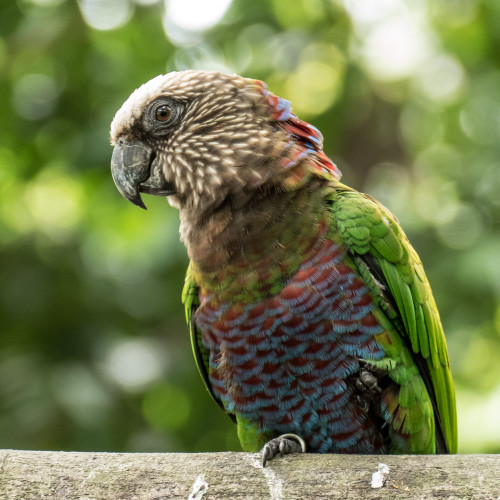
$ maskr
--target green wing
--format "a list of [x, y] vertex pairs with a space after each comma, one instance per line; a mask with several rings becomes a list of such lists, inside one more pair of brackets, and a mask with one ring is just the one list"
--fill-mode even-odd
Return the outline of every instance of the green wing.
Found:
[[[348, 246], [354, 264], [375, 298], [379, 307], [378, 318], [389, 329], [396, 330], [410, 352], [412, 360], [399, 359], [399, 364], [389, 366], [389, 376], [400, 383], [399, 403], [403, 405], [416, 405], [423, 399], [418, 394], [418, 383], [410, 383], [409, 372], [417, 367], [424, 382], [436, 416], [436, 452], [457, 452], [457, 429], [455, 396], [444, 334], [435, 302], [420, 259], [395, 219], [387, 209], [370, 197], [355, 191], [339, 183], [331, 197], [331, 204], [333, 216], [332, 225], [333, 233], [340, 236]], [[439, 445], [440, 438], [445, 441], [445, 447]], [[411, 427], [411, 416], [405, 424]], [[394, 350], [395, 355], [402, 357]]]
[[[207, 389], [215, 402], [225, 411], [222, 403], [212, 390], [209, 378], [209, 350], [202, 344], [201, 332], [196, 326], [194, 320], [194, 314], [199, 305], [199, 289], [194, 280], [192, 273], [191, 266], [189, 266], [186, 272], [185, 281], [182, 293], [182, 299], [185, 309], [186, 320], [188, 325], [192, 349], [197, 367]], [[230, 417], [234, 420], [234, 416], [229, 414]]]

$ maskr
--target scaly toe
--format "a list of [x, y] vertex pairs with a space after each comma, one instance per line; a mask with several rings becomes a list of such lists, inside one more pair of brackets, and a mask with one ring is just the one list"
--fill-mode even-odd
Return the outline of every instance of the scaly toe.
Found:
[[306, 448], [305, 442], [299, 435], [288, 433], [271, 440], [263, 447], [262, 451], [263, 455], [262, 464], [264, 468], [268, 460], [272, 459], [279, 453], [280, 457], [282, 457], [286, 454], [305, 452]]

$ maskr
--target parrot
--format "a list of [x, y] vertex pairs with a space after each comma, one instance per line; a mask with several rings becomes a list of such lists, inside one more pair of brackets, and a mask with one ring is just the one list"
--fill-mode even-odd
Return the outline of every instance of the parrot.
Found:
[[340, 170], [323, 151], [323, 136], [316, 127], [298, 118], [288, 101], [272, 93], [262, 81], [215, 71], [185, 70], [157, 76], [133, 91], [116, 113], [111, 124], [111, 174], [121, 196], [145, 209], [141, 193], [164, 197], [180, 214], [179, 232], [190, 259], [182, 295], [193, 354], [203, 381], [214, 401], [233, 419], [243, 452], [262, 452], [263, 466], [274, 457], [297, 452], [368, 454], [440, 454], [457, 452], [457, 424], [455, 395], [445, 337], [436, 303], [421, 262], [394, 215], [377, 200], [342, 183]]

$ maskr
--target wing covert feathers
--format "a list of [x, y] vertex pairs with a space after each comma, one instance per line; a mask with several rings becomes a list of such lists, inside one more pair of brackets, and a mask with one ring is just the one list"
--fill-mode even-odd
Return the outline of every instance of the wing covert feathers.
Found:
[[[185, 281], [182, 293], [182, 299], [185, 309], [186, 321], [188, 325], [192, 350], [198, 370], [208, 391], [215, 402], [224, 410], [222, 403], [215, 394], [211, 386], [209, 378], [209, 350], [202, 344], [201, 333], [195, 324], [194, 315], [199, 304], [199, 289], [193, 278], [191, 266], [189, 266], [186, 272]], [[228, 414], [234, 422], [234, 415]]]
[[[432, 386], [427, 388], [432, 399], [434, 393], [438, 413], [437, 420], [442, 429], [448, 450], [454, 454], [457, 447], [457, 431], [455, 398], [444, 334], [435, 302], [420, 259], [395, 219], [387, 209], [370, 197], [355, 191], [339, 183], [335, 188], [331, 198], [332, 226], [348, 246], [361, 275], [365, 277], [368, 273], [367, 259], [371, 259], [381, 272], [381, 284], [372, 276], [371, 290], [379, 296], [375, 298], [382, 311], [396, 328], [403, 339], [407, 338], [406, 344], [410, 346], [415, 358], [420, 357], [424, 359], [429, 372]], [[411, 403], [410, 398], [422, 392], [421, 388], [406, 384], [402, 384], [398, 400], [404, 406]]]

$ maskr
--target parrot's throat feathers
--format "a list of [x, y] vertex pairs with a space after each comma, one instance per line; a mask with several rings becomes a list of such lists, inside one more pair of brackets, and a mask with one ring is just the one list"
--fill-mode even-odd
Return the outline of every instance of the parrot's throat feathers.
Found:
[[306, 185], [294, 191], [283, 191], [272, 189], [266, 192], [256, 192], [254, 198], [241, 205], [228, 201], [203, 221], [193, 226], [181, 216], [181, 231], [198, 282], [208, 291], [217, 291], [224, 300], [247, 300], [250, 293], [255, 300], [272, 292], [272, 286], [278, 286], [285, 281], [297, 270], [306, 248], [310, 247], [313, 240], [318, 239], [324, 231], [320, 231], [319, 226], [327, 227], [325, 221], [323, 180], [315, 179]]

